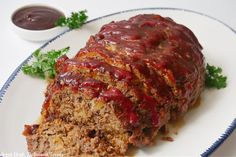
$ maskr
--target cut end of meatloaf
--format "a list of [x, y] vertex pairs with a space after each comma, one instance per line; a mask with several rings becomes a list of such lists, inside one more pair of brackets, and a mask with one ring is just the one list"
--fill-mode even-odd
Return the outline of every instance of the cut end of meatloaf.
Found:
[[49, 101], [47, 106], [44, 106], [42, 113], [44, 118], [39, 126], [34, 127], [30, 126], [26, 126], [24, 135], [27, 135], [28, 148], [30, 153], [47, 154], [51, 155], [60, 153], [64, 156], [75, 156], [87, 154], [97, 156], [124, 155], [128, 148], [129, 134], [123, 127], [120, 120], [114, 114], [113, 102], [107, 103], [96, 98], [93, 98], [86, 93], [90, 90], [75, 92], [68, 88], [65, 88], [55, 92]]
[[125, 153], [128, 147], [127, 143], [128, 139], [128, 134], [121, 131], [115, 131], [111, 132], [112, 129], [106, 131], [93, 126], [89, 127], [84, 125], [85, 126], [76, 125], [72, 123], [68, 123], [58, 119], [53, 121], [45, 123], [38, 128], [36, 133], [31, 135], [27, 137], [28, 148], [31, 152], [29, 153], [36, 154], [43, 154], [47, 155], [52, 156], [56, 154], [60, 154], [63, 156], [76, 156], [83, 155], [88, 154], [86, 155], [101, 156], [107, 156], [111, 155], [114, 156], [118, 154], [121, 155]]

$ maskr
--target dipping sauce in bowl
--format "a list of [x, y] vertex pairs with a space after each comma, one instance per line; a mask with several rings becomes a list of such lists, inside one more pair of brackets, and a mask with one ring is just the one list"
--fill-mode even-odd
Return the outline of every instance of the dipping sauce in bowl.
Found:
[[49, 29], [55, 27], [55, 23], [60, 17], [64, 16], [64, 14], [58, 10], [45, 6], [29, 6], [20, 9], [13, 14], [12, 19], [13, 23], [18, 26], [25, 29], [34, 30], [44, 30]]
[[17, 9], [12, 13], [11, 20], [12, 27], [16, 34], [20, 36], [22, 38], [29, 41], [47, 41], [64, 32], [69, 29], [67, 27], [63, 27], [55, 26], [55, 22], [61, 17], [65, 17], [65, 16], [62, 11], [54, 7], [43, 4], [31, 4], [29, 5], [23, 6]]

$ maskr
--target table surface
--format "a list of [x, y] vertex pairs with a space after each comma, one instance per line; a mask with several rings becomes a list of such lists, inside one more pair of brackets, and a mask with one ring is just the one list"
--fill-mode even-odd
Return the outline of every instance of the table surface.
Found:
[[[62, 8], [65, 14], [70, 14], [70, 12], [83, 9], [87, 9], [88, 13], [89, 19], [91, 19], [108, 14], [124, 10], [131, 9], [139, 8], [156, 7], [168, 7], [177, 8], [188, 9], [203, 13], [209, 15], [218, 19], [222, 21], [230, 26], [236, 31], [236, 21], [234, 16], [236, 15], [236, 0], [169, 0], [137, 0], [133, 1], [121, 0], [116, 1], [108, 0], [102, 0], [98, 1], [94, 0], [59, 0], [41, 0], [40, 3], [52, 5], [59, 8]], [[32, 42], [26, 41], [18, 37], [12, 30], [10, 26], [10, 18], [11, 14], [15, 9], [19, 7], [27, 4], [38, 3], [40, 1], [32, 0], [20, 0], [22, 1], [10, 0], [6, 1], [0, 0], [0, 8], [1, 12], [0, 17], [1, 22], [0, 37], [0, 46], [1, 50], [0, 55], [0, 87], [2, 87], [5, 82], [10, 75], [21, 62], [26, 58], [36, 49], [40, 47], [44, 42]], [[236, 130], [230, 136], [211, 156], [236, 156], [236, 151], [235, 147], [236, 143]]]

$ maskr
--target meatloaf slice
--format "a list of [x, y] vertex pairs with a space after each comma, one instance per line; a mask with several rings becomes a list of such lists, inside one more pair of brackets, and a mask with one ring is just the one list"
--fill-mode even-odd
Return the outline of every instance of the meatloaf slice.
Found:
[[27, 137], [28, 148], [31, 153], [42, 154], [47, 154], [51, 156], [58, 154], [65, 156], [76, 156], [84, 154], [89, 154], [97, 156], [101, 156], [109, 154], [113, 155], [118, 154], [124, 154], [128, 147], [128, 132], [123, 127], [120, 120], [114, 112], [114, 107], [117, 107], [117, 111], [123, 109], [118, 109], [119, 106], [113, 105], [117, 102], [106, 102], [105, 100], [97, 98], [99, 93], [107, 90], [107, 85], [102, 82], [89, 78], [84, 78], [78, 74], [69, 72], [58, 78], [49, 85], [50, 90], [48, 90], [47, 97], [44, 104], [42, 112], [42, 119], [41, 123], [38, 127], [26, 126], [26, 130], [25, 134]]
[[161, 127], [167, 124], [170, 120], [186, 113], [189, 107], [195, 103], [201, 92], [203, 90], [205, 73], [204, 68], [204, 60], [201, 51], [202, 48], [197, 39], [189, 29], [182, 25], [175, 23], [171, 18], [164, 18], [158, 15], [148, 14], [138, 15], [127, 20], [116, 22], [112, 22], [102, 27], [98, 34], [90, 37], [85, 47], [80, 50], [74, 58], [70, 59], [66, 56], [61, 57], [56, 64], [57, 77], [47, 86], [46, 97], [41, 114], [43, 121], [36, 125], [26, 125], [24, 133], [26, 136], [29, 152], [33, 153], [48, 154], [51, 156], [54, 154], [61, 154], [64, 156], [80, 156], [84, 155], [103, 156], [116, 156], [125, 155], [130, 144], [139, 147], [146, 145], [151, 144]]

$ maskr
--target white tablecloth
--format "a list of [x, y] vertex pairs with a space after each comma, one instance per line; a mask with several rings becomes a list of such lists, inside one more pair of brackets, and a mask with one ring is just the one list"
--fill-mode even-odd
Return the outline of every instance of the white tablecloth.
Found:
[[[10, 75], [18, 65], [36, 49], [40, 47], [43, 43], [38, 43], [25, 41], [18, 37], [12, 30], [10, 26], [10, 16], [13, 11], [17, 8], [24, 5], [34, 3], [39, 3], [48, 4], [52, 5], [56, 7], [62, 8], [65, 14], [70, 14], [70, 12], [83, 9], [87, 9], [88, 11], [89, 19], [91, 19], [104, 15], [124, 10], [137, 8], [152, 7], [168, 7], [181, 8], [188, 9], [204, 13], [214, 17], [224, 22], [229, 25], [236, 30], [236, 1], [234, 0], [129, 0], [116, 0], [118, 1], [110, 0], [44, 0], [40, 1], [32, 0], [23, 0], [19, 1], [15, 0], [7, 0], [9, 1], [0, 0], [0, 87], [2, 87], [5, 82]], [[213, 153], [213, 156], [236, 156], [236, 130], [234, 132], [224, 143], [224, 144]]]

